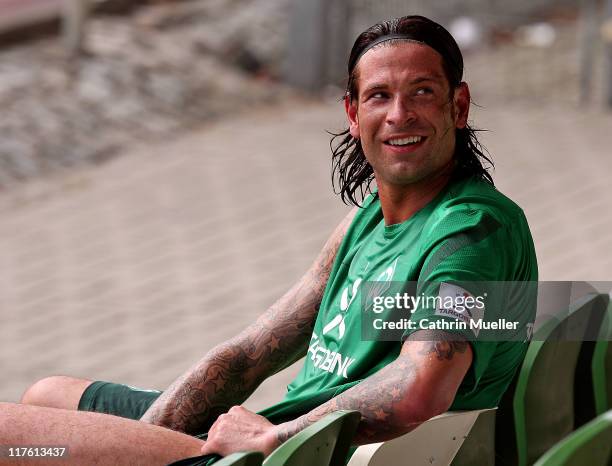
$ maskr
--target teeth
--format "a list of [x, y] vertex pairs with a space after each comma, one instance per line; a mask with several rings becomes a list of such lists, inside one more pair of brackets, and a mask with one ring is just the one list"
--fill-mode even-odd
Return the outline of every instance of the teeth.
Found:
[[421, 141], [422, 137], [420, 136], [411, 136], [413, 137], [402, 138], [392, 139], [388, 141], [389, 144], [394, 145], [404, 145], [417, 143]]

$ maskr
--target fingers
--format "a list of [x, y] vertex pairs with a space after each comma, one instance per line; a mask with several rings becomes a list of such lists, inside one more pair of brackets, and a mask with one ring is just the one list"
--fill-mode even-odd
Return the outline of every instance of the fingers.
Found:
[[210, 454], [218, 454], [224, 456], [239, 450], [232, 449], [232, 441], [241, 440], [237, 438], [244, 429], [244, 417], [250, 414], [255, 414], [240, 406], [233, 406], [228, 412], [220, 415], [213, 424], [209, 430], [207, 440], [201, 450], [201, 455]]
[[201, 450], [201, 454], [208, 454], [215, 453], [224, 456], [237, 451], [260, 451], [266, 454], [273, 450], [276, 446], [276, 438], [273, 434], [274, 426], [267, 419], [240, 406], [234, 406], [227, 413], [220, 415], [210, 429], [208, 434], [208, 438]]

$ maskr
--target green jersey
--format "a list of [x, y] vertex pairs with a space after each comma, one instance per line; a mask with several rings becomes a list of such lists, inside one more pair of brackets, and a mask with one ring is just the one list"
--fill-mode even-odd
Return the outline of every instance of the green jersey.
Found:
[[[289, 386], [285, 399], [260, 413], [275, 422], [283, 422], [305, 413], [358, 383], [397, 358], [403, 342], [363, 338], [361, 289], [368, 283], [415, 282], [421, 297], [445, 294], [466, 291], [452, 284], [475, 282], [537, 282], [537, 263], [532, 239], [522, 210], [488, 183], [472, 178], [449, 183], [433, 200], [403, 223], [386, 226], [377, 194], [370, 195], [356, 214], [339, 248], [324, 294], [302, 371]], [[525, 355], [528, 335], [518, 341], [503, 341], [471, 339], [473, 362], [457, 393], [451, 408], [455, 410], [495, 407]], [[439, 309], [416, 305], [410, 314], [410, 320], [418, 325], [405, 331], [404, 337], [419, 329], [420, 322], [446, 321], [463, 317], [451, 310], [445, 314]], [[509, 299], [493, 303], [501, 316], [511, 316], [519, 309], [532, 322], [535, 316], [535, 303]], [[468, 293], [474, 295], [479, 291], [470, 289]]]

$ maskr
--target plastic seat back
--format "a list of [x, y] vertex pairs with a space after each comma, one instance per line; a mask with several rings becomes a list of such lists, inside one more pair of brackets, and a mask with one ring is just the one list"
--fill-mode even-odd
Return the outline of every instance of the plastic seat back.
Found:
[[609, 466], [612, 462], [612, 410], [596, 418], [579, 429], [560, 442], [552, 448], [539, 460], [535, 464], [535, 466]]
[[[387, 466], [454, 465], [454, 459], [462, 447], [465, 439], [470, 437], [474, 428], [481, 432], [482, 426], [480, 421], [494, 413], [494, 409], [464, 411], [450, 411], [434, 417], [422, 423], [415, 429], [403, 435], [388, 441], [363, 445], [358, 448], [349, 461], [348, 466]], [[480, 456], [472, 455], [474, 449], [470, 449], [470, 456], [462, 454], [462, 465], [477, 466], [486, 466], [485, 455]], [[484, 418], [480, 417], [486, 414]]]
[[612, 338], [612, 303], [609, 303], [599, 340], [595, 345], [591, 366], [593, 386], [593, 390], [595, 401], [595, 411], [598, 416], [609, 410], [612, 410], [612, 344], [609, 343]]
[[[578, 428], [602, 413], [612, 408], [609, 404], [610, 397], [609, 395], [612, 390], [612, 382], [608, 381], [612, 378], [612, 347], [608, 344], [612, 334], [612, 307], [608, 304], [608, 309], [603, 319], [595, 341], [584, 341], [580, 351], [575, 375], [574, 396], [574, 410], [575, 414], [574, 429]], [[600, 300], [609, 301], [609, 295], [601, 295]]]
[[589, 294], [572, 304], [566, 317], [559, 321], [550, 320], [537, 333], [527, 351], [526, 356], [513, 384], [502, 400], [496, 426], [496, 464], [525, 466], [533, 464], [540, 456], [561, 439], [573, 431], [574, 425], [574, 376], [579, 353], [585, 335], [593, 335], [593, 327], [599, 329], [607, 306], [607, 300], [600, 294]]
[[264, 462], [264, 466], [341, 466], [345, 464], [349, 449], [361, 417], [360, 413], [356, 411], [337, 411], [326, 416], [322, 419], [301, 431], [277, 448]]
[[471, 466], [477, 464], [480, 466], [495, 466], [495, 424], [496, 410], [490, 410], [481, 412], [456, 455], [453, 459], [450, 466]]

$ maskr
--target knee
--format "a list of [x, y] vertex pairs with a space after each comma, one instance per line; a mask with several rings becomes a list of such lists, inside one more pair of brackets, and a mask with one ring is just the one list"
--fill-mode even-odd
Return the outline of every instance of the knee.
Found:
[[51, 393], [55, 390], [60, 382], [56, 379], [61, 379], [61, 376], [51, 376], [39, 380], [26, 389], [21, 398], [20, 403], [23, 404], [44, 406]]
[[52, 376], [41, 379], [25, 390], [21, 398], [20, 403], [29, 405], [53, 407], [65, 407], [57, 404], [58, 398], [65, 394], [74, 383], [76, 379], [66, 376]]

